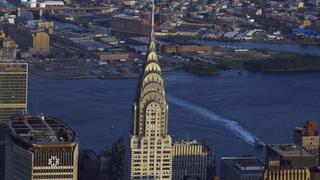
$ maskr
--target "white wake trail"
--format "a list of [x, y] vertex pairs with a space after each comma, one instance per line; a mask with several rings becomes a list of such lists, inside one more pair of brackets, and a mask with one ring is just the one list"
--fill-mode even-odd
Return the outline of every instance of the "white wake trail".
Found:
[[249, 131], [242, 127], [238, 122], [221, 116], [204, 107], [198, 106], [185, 100], [169, 95], [167, 95], [169, 101], [174, 104], [199, 114], [206, 118], [210, 120], [218, 123], [222, 125], [228, 130], [232, 133], [246, 142], [251, 145], [255, 145], [257, 141], [262, 143], [260, 140]]

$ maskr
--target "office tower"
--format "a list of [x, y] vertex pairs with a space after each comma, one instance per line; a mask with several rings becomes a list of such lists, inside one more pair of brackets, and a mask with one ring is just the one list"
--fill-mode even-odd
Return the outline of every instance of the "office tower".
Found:
[[21, 63], [15, 63], [11, 61], [0, 61], [0, 180], [4, 180], [5, 166], [5, 138], [7, 130], [6, 123], [12, 116], [26, 114], [27, 106], [27, 86], [28, 72], [28, 68], [27, 64]]
[[14, 118], [8, 122], [10, 133], [6, 140], [6, 167], [5, 180], [15, 180], [19, 179], [28, 180], [42, 179], [51, 180], [77, 180], [78, 162], [78, 143], [75, 138], [76, 136], [74, 131], [65, 123], [59, 120], [49, 116], [21, 116]]
[[172, 157], [173, 155], [173, 180], [183, 180], [186, 178], [190, 179], [195, 178], [201, 180], [207, 180], [207, 171], [213, 163], [212, 153], [208, 146], [195, 140], [186, 140], [177, 142], [173, 146]]
[[317, 121], [313, 120], [308, 120], [304, 126], [305, 127], [297, 128], [295, 129], [294, 134], [294, 143], [298, 145], [299, 146], [304, 148], [318, 157], [319, 155], [319, 151], [320, 137], [318, 134], [318, 132]]
[[168, 180], [172, 180], [172, 139], [168, 132], [168, 106], [164, 90], [164, 84], [161, 73], [161, 69], [159, 65], [155, 42], [154, 23], [154, 3], [153, 1], [152, 12], [152, 25], [148, 52], [146, 58], [146, 60], [140, 81], [135, 102], [133, 108], [133, 114], [134, 112], [132, 132], [130, 139], [130, 158], [129, 163], [130, 179]]
[[[128, 148], [130, 152], [130, 148], [126, 147], [131, 143], [129, 141], [128, 143], [128, 138], [123, 138], [121, 136], [118, 140], [113, 143], [109, 156], [107, 152], [104, 153], [105, 160], [105, 164], [104, 166], [105, 170], [105, 174], [108, 174], [106, 173], [109, 169], [110, 177], [110, 178], [105, 177], [107, 176], [101, 176], [105, 179], [102, 180], [110, 179], [115, 180], [129, 179], [131, 178], [126, 176], [128, 176], [126, 171], [128, 171], [127, 167], [130, 162], [128, 162], [129, 158], [127, 158], [127, 155], [131, 153], [126, 151], [128, 151]], [[108, 156], [110, 157], [109, 160], [109, 164], [108, 161]]]
[[100, 160], [99, 156], [92, 150], [90, 149], [86, 150], [82, 150], [79, 152], [79, 156], [78, 175], [78, 180], [100, 180], [101, 168]]
[[291, 144], [284, 144], [282, 145], [267, 145], [266, 150], [266, 161], [268, 164], [268, 166], [264, 173], [264, 180], [271, 180], [275, 179], [288, 180], [296, 179], [294, 180], [310, 180], [310, 172], [309, 168], [317, 167], [317, 157], [304, 149], [304, 148]]
[[297, 146], [293, 144], [281, 144], [279, 145], [267, 145], [266, 150], [266, 162], [269, 162], [271, 166], [276, 165], [274, 166], [286, 167], [305, 168], [305, 167], [309, 168], [317, 166], [317, 160], [316, 156], [307, 151], [303, 148]]
[[255, 157], [222, 157], [221, 160], [221, 179], [224, 180], [260, 180], [262, 179], [265, 166], [260, 160]]
[[5, 62], [1, 63], [0, 61], [0, 123], [6, 123], [13, 115], [17, 115], [26, 114], [27, 104], [27, 89], [28, 69], [28, 65], [24, 63]]

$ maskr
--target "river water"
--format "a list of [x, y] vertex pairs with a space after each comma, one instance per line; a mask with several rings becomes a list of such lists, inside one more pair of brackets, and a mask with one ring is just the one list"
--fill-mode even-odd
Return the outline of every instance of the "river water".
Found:
[[205, 40], [191, 40], [191, 42], [192, 42], [205, 45], [222, 46], [228, 46], [234, 48], [259, 49], [267, 49], [276, 51], [280, 51], [296, 53], [303, 54], [307, 54], [320, 56], [320, 44], [316, 45], [310, 45], [290, 44], [282, 44], [268, 43], [248, 42], [233, 42], [225, 41]]
[[[320, 72], [267, 74], [243, 71], [241, 76], [234, 70], [225, 72], [216, 76], [199, 76], [183, 72], [176, 72], [164, 73], [166, 92], [169, 102], [169, 130], [175, 139], [184, 138], [194, 138], [207, 142], [214, 150], [217, 157], [246, 155], [251, 154], [263, 158], [264, 150], [255, 148], [252, 144], [252, 138], [256, 137], [266, 143], [291, 143], [294, 128], [303, 125], [307, 119], [320, 119]], [[62, 80], [44, 79], [32, 76], [29, 80], [29, 113], [42, 113], [54, 116], [69, 123], [77, 132], [81, 148], [92, 148], [98, 150], [111, 145], [114, 140], [128, 131], [131, 125], [131, 110], [137, 83], [137, 79], [108, 80], [92, 79], [70, 80]]]

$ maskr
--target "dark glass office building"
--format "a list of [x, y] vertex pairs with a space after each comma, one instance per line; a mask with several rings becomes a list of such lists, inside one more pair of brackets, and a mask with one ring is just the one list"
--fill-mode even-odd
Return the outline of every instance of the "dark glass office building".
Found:
[[27, 64], [23, 63], [15, 63], [7, 61], [8, 62], [0, 62], [0, 180], [4, 180], [5, 158], [5, 136], [7, 131], [6, 128], [6, 124], [10, 119], [13, 116], [17, 115], [26, 114], [27, 106], [27, 86], [28, 72], [28, 68]]

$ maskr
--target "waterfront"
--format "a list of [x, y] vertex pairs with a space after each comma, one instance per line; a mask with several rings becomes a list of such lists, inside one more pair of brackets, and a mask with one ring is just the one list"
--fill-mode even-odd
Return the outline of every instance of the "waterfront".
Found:
[[193, 40], [189, 41], [192, 42], [203, 45], [208, 45], [224, 47], [236, 48], [257, 49], [268, 49], [274, 51], [279, 51], [296, 53], [304, 55], [305, 54], [315, 55], [320, 56], [320, 50], [319, 52], [320, 45], [311, 45], [295, 44], [291, 44], [271, 43], [251, 42], [238, 42], [228, 41], [208, 40]]
[[[206, 141], [215, 151], [217, 157], [248, 154], [263, 157], [264, 151], [253, 147], [227, 128], [216, 121], [206, 113], [222, 116], [226, 119], [235, 120], [244, 128], [251, 132], [265, 143], [292, 143], [292, 135], [294, 127], [303, 125], [307, 119], [320, 119], [320, 72], [270, 74], [256, 73], [244, 71], [239, 76], [238, 71], [226, 71], [216, 76], [198, 76], [183, 72], [175, 72], [165, 73], [166, 92], [169, 97], [169, 130], [176, 138], [183, 137], [195, 138]], [[62, 80], [44, 79], [31, 76], [29, 83], [29, 113], [43, 113], [55, 116], [68, 122], [76, 131], [80, 140], [81, 148], [92, 148], [100, 150], [106, 146], [110, 146], [115, 139], [131, 128], [131, 108], [137, 84], [137, 79], [109, 80], [90, 79], [70, 80]], [[176, 104], [175, 99], [181, 99], [185, 101], [185, 107]], [[199, 113], [196, 107], [207, 110]]]

